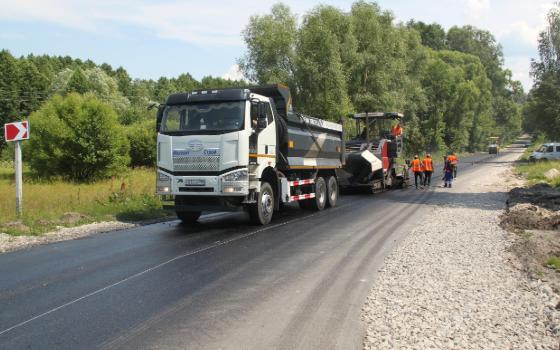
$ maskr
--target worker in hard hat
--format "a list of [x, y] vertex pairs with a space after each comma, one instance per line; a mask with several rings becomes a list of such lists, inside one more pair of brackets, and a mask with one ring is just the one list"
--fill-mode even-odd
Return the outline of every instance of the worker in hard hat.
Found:
[[415, 186], [418, 190], [418, 179], [420, 179], [420, 186], [422, 186], [422, 181], [423, 171], [422, 164], [417, 154], [416, 156], [415, 154], [414, 158], [411, 163], [411, 169], [414, 174], [415, 184]]
[[444, 157], [444, 166], [443, 173], [444, 173], [443, 177], [444, 183], [444, 187], [448, 187], [450, 188], [452, 187], [453, 175], [453, 166], [449, 157]]
[[456, 178], [457, 174], [458, 158], [454, 152], [451, 152], [449, 156], [448, 155], [448, 160], [450, 161], [453, 168], [453, 178]]
[[432, 155], [428, 153], [422, 161], [423, 166], [424, 170], [424, 180], [423, 185], [426, 186], [430, 186], [431, 184], [431, 179], [433, 171], [433, 164], [431, 156]]
[[402, 128], [400, 124], [401, 123], [397, 123], [392, 129], [392, 134], [394, 137], [401, 136], [403, 132]]

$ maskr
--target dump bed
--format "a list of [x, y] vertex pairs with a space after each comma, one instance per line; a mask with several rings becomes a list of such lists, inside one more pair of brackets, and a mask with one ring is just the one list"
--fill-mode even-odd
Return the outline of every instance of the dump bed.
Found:
[[276, 85], [255, 86], [248, 88], [251, 92], [271, 98], [274, 103], [278, 118], [276, 119], [278, 150], [277, 159], [277, 166], [280, 170], [316, 168], [341, 168], [344, 160], [343, 130], [342, 125], [324, 120], [303, 115], [292, 111], [290, 91], [287, 86], [278, 84]]

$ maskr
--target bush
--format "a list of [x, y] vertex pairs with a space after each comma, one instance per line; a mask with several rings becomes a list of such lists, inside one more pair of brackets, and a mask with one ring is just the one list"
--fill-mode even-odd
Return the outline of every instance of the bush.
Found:
[[131, 161], [131, 165], [134, 167], [141, 166], [147, 166], [151, 167], [155, 166], [156, 160], [156, 149], [157, 135], [155, 129], [155, 119], [132, 124], [128, 129], [127, 135], [130, 145], [130, 149], [129, 153]]
[[31, 137], [28, 145], [24, 149], [32, 171], [42, 178], [50, 178], [58, 176], [66, 179], [81, 182], [86, 182], [114, 175], [124, 168], [129, 162], [129, 146], [124, 129], [117, 123], [117, 115], [111, 107], [90, 94], [82, 95], [73, 93], [64, 97], [56, 95], [39, 110], [30, 115]]

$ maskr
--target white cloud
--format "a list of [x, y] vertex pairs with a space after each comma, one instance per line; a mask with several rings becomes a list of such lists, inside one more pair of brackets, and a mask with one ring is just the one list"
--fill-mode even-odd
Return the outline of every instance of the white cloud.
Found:
[[[154, 37], [184, 42], [215, 51], [224, 46], [241, 50], [243, 43], [241, 32], [248, 22], [250, 15], [267, 13], [277, 0], [240, 0], [233, 2], [226, 0], [215, 0], [208, 2], [197, 0], [90, 0], [0, 0], [0, 21], [50, 23], [80, 31], [102, 34], [109, 40], [124, 36], [133, 36], [136, 30]], [[437, 22], [447, 27], [470, 24], [491, 31], [503, 46], [506, 57], [506, 66], [526, 81], [527, 69], [517, 72], [523, 65], [509, 66], [510, 62], [518, 61], [525, 57], [527, 67], [531, 58], [536, 57], [538, 33], [545, 27], [545, 16], [556, 0], [518, 0], [514, 1], [498, 0], [426, 0], [422, 2], [410, 0], [378, 0], [383, 9], [393, 11], [400, 20], [407, 21], [412, 18], [430, 23]], [[284, 0], [300, 18], [307, 11], [320, 3], [327, 3], [349, 11], [351, 0]], [[237, 57], [231, 57], [231, 62]]]
[[178, 1], [174, 0], [157, 2], [125, 0], [116, 2], [109, 0], [84, 0], [80, 1], [66, 0], [0, 0], [0, 20], [21, 21], [35, 21], [46, 22], [84, 31], [107, 34], [113, 36], [118, 36], [120, 32], [125, 30], [124, 26], [133, 26], [147, 31], [153, 35], [161, 38], [178, 40], [202, 46], [223, 45], [230, 45], [241, 46], [243, 42], [240, 34], [251, 14], [269, 11], [272, 0], [261, 1], [248, 7], [241, 4], [234, 4], [225, 0], [217, 0], [210, 2], [203, 2], [194, 0]]
[[243, 73], [241, 71], [239, 65], [235, 64], [235, 65], [230, 66], [229, 70], [221, 76], [222, 78], [226, 79], [235, 80], [239, 80], [244, 79]]
[[471, 17], [478, 17], [486, 13], [490, 10], [490, 0], [466, 0], [465, 7], [466, 14]]
[[505, 64], [512, 72], [512, 78], [521, 82], [523, 85], [525, 92], [528, 92], [531, 88], [533, 84], [532, 76], [531, 78], [530, 73], [530, 62], [533, 57], [529, 56], [505, 56]]

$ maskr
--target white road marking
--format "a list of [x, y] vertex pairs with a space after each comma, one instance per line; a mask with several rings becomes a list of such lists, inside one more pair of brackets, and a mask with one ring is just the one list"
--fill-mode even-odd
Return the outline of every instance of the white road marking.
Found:
[[[238, 236], [225, 241], [217, 242], [206, 247], [185, 253], [137, 273], [80, 297], [40, 314], [1, 331], [0, 332], [0, 336], [24, 325], [62, 309], [88, 298], [114, 287], [153, 271], [180, 259], [187, 257], [213, 249], [256, 234], [262, 232], [286, 225], [295, 222], [312, 217], [320, 213], [320, 212], [319, 212], [290, 220], [271, 226], [267, 226], [261, 229]], [[329, 209], [327, 212], [331, 212], [354, 204], [351, 202], [341, 206]]]

